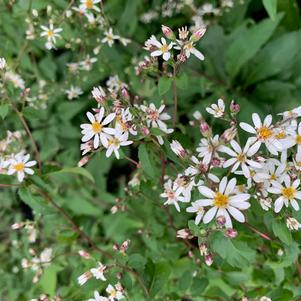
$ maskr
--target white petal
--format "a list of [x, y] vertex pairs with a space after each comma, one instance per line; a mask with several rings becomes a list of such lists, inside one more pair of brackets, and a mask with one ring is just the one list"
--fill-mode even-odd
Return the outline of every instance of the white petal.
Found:
[[207, 211], [204, 216], [203, 220], [204, 224], [206, 224], [210, 222], [214, 217], [216, 213], [217, 209], [216, 207], [213, 207]]
[[274, 204], [274, 210], [276, 213], [280, 212], [281, 208], [282, 209], [284, 202], [284, 200], [282, 196], [278, 198], [277, 198]]
[[231, 193], [234, 189], [236, 185], [237, 181], [236, 178], [232, 178], [228, 183], [226, 188], [225, 193], [227, 195]]
[[223, 194], [225, 190], [227, 183], [227, 177], [223, 177], [219, 185], [219, 192]]
[[254, 134], [255, 134], [257, 133], [255, 129], [250, 125], [244, 122], [242, 122], [239, 124], [241, 128], [247, 132]]
[[231, 206], [227, 209], [231, 215], [238, 221], [242, 223], [245, 222], [245, 216], [236, 208]]
[[262, 125], [261, 119], [260, 118], [258, 114], [257, 113], [253, 113], [252, 115], [252, 119], [254, 124], [256, 128], [260, 128]]
[[198, 189], [200, 193], [206, 197], [210, 198], [214, 198], [215, 194], [212, 190], [204, 186], [199, 186]]

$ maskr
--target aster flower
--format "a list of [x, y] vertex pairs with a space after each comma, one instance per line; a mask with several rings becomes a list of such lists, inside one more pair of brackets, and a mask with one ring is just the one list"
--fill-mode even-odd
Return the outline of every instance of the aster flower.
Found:
[[198, 156], [202, 158], [203, 158], [203, 163], [205, 164], [209, 164], [211, 161], [213, 157], [220, 149], [219, 135], [215, 135], [212, 139], [211, 137], [207, 139], [206, 138], [202, 138], [197, 149], [195, 150], [198, 152]]
[[110, 76], [106, 83], [107, 86], [109, 91], [114, 92], [116, 93], [124, 88], [126, 89], [128, 88], [127, 84], [126, 84], [119, 79], [118, 75], [114, 75], [116, 76]]
[[92, 94], [93, 98], [98, 102], [100, 103], [100, 102], [104, 101], [106, 97], [106, 93], [105, 92], [101, 86], [97, 86], [99, 87], [93, 87]]
[[106, 268], [106, 266], [99, 262], [98, 263], [98, 267], [90, 269], [91, 274], [97, 279], [99, 279], [103, 281], [106, 281], [106, 279], [104, 275], [104, 272]]
[[92, 276], [91, 272], [89, 271], [88, 271], [84, 273], [77, 278], [78, 284], [81, 286], [85, 284]]
[[104, 127], [109, 124], [110, 124], [115, 117], [115, 113], [111, 113], [106, 117], [103, 119], [105, 111], [103, 107], [102, 107], [99, 112], [95, 115], [89, 112], [86, 114], [88, 118], [91, 123], [89, 124], [83, 124], [80, 126], [83, 130], [82, 131], [83, 136], [82, 139], [83, 142], [86, 142], [94, 137], [94, 141], [93, 144], [95, 149], [99, 147], [101, 142], [101, 144], [105, 147], [109, 146], [108, 145], [108, 140], [110, 136], [115, 134], [115, 129], [107, 127]]
[[122, 108], [116, 115], [116, 123], [115, 128], [116, 126], [116, 131], [118, 131], [129, 134], [129, 133], [133, 135], [137, 135], [137, 133], [136, 126], [132, 123], [133, 117], [129, 109], [129, 108], [124, 109]]
[[9, 159], [9, 164], [10, 164], [8, 168], [7, 174], [10, 175], [17, 173], [17, 177], [19, 182], [21, 182], [24, 180], [25, 174], [33, 175], [34, 173], [33, 169], [29, 168], [34, 166], [37, 162], [33, 160], [29, 161], [30, 156], [29, 154], [25, 155], [23, 154], [25, 153], [21, 152], [16, 155], [10, 160]]
[[209, 188], [205, 186], [198, 186], [199, 192], [208, 199], [201, 199], [198, 201], [198, 205], [203, 206], [212, 206], [205, 214], [202, 221], [206, 224], [210, 222], [214, 217], [224, 216], [226, 221], [225, 226], [228, 228], [232, 228], [232, 223], [230, 215], [235, 219], [241, 223], [245, 222], [245, 217], [239, 210], [244, 210], [250, 208], [250, 203], [246, 201], [250, 199], [250, 194], [244, 193], [235, 194], [236, 179], [233, 177], [229, 182], [226, 176], [221, 181], [217, 192], [215, 192]]
[[101, 2], [101, 0], [81, 0], [80, 9], [85, 10], [83, 11], [88, 10], [95, 10], [96, 12], [100, 12], [100, 9], [96, 4]]
[[114, 35], [113, 33], [113, 29], [111, 28], [108, 29], [110, 30], [105, 31], [104, 34], [105, 37], [100, 41], [103, 43], [107, 43], [109, 47], [112, 47], [113, 43], [114, 45], [114, 40], [121, 38], [117, 35]]
[[106, 291], [109, 295], [108, 298], [110, 301], [119, 300], [123, 299], [124, 297], [123, 292], [122, 294], [121, 287], [119, 285], [115, 285], [115, 287], [110, 284], [109, 284], [107, 288], [106, 287]]
[[246, 123], [242, 122], [240, 123], [240, 127], [247, 132], [251, 133], [256, 135], [257, 142], [256, 143], [260, 145], [263, 143], [271, 154], [276, 155], [278, 154], [278, 152], [283, 150], [283, 147], [281, 143], [275, 137], [276, 132], [275, 131], [274, 127], [272, 125], [272, 116], [270, 115], [266, 116], [263, 122], [264, 123], [262, 123], [258, 114], [257, 113], [253, 113], [252, 115], [252, 119], [254, 124], [254, 127]]
[[207, 108], [206, 109], [207, 112], [217, 118], [220, 118], [224, 116], [225, 112], [225, 104], [223, 100], [222, 99], [218, 99], [218, 103], [216, 104], [212, 104], [211, 107]]
[[250, 167], [253, 168], [261, 168], [261, 164], [253, 160], [249, 159], [249, 157], [252, 157], [258, 150], [260, 146], [259, 144], [252, 144], [253, 140], [254, 141], [251, 137], [247, 142], [243, 150], [242, 149], [238, 143], [234, 140], [231, 141], [230, 144], [232, 146], [233, 150], [228, 147], [224, 146], [221, 146], [219, 150], [221, 152], [227, 153], [231, 158], [227, 160], [223, 163], [223, 167], [226, 168], [232, 166], [231, 171], [233, 173], [241, 166], [243, 174], [247, 178], [251, 177], [250, 176]]
[[172, 143], [170, 145], [171, 149], [178, 157], [182, 157], [182, 158], [186, 156], [187, 153], [180, 143], [176, 140], [172, 140]]
[[65, 91], [67, 95], [67, 98], [70, 100], [78, 98], [79, 96], [83, 94], [83, 92], [80, 87], [76, 87], [72, 86], [70, 88]]
[[88, 301], [108, 301], [110, 300], [106, 297], [100, 296], [100, 294], [96, 291], [94, 291], [94, 299], [88, 299]]
[[83, 61], [79, 62], [80, 66], [82, 70], [89, 71], [91, 70], [94, 63], [96, 63], [97, 59], [98, 58], [92, 57], [91, 59], [90, 55], [87, 55], [85, 59]]
[[186, 210], [187, 212], [192, 213], [196, 213], [195, 224], [198, 225], [203, 217], [205, 212], [204, 208], [200, 203], [200, 201], [196, 201], [191, 203], [192, 206], [188, 207]]
[[117, 130], [117, 132], [115, 129], [115, 134], [114, 136], [109, 138], [108, 140], [106, 153], [106, 157], [110, 157], [113, 152], [118, 160], [120, 158], [119, 151], [120, 147], [129, 145], [133, 143], [133, 141], [128, 140], [128, 134], [126, 133], [121, 133], [121, 132]]
[[298, 179], [291, 183], [291, 182], [290, 178], [285, 178], [284, 183], [284, 185], [277, 181], [272, 181], [273, 186], [267, 189], [269, 193], [273, 194], [277, 194], [281, 195], [275, 200], [274, 206], [274, 210], [276, 213], [280, 212], [284, 204], [287, 208], [288, 207], [290, 203], [294, 210], [298, 211], [299, 209], [299, 205], [297, 201], [297, 200], [301, 200], [301, 193], [298, 189], [298, 188], [300, 184], [300, 179]]
[[47, 39], [46, 48], [49, 49], [53, 48], [53, 46], [56, 42], [56, 38], [60, 38], [61, 37], [59, 33], [64, 29], [60, 28], [54, 28], [54, 26], [52, 22], [51, 24], [50, 22], [49, 27], [45, 26], [41, 26], [42, 31], [43, 30], [40, 35], [42, 37], [44, 37], [44, 35]]
[[151, 51], [151, 56], [155, 57], [163, 55], [162, 56], [165, 61], [167, 61], [170, 59], [171, 55], [170, 51], [175, 43], [172, 42], [168, 45], [165, 38], [162, 37], [161, 39], [161, 43], [156, 39], [152, 39], [151, 44], [158, 48], [156, 50], [152, 52]]
[[301, 228], [301, 224], [294, 218], [292, 217], [288, 217], [286, 220], [286, 224], [288, 229], [291, 230], [299, 230]]

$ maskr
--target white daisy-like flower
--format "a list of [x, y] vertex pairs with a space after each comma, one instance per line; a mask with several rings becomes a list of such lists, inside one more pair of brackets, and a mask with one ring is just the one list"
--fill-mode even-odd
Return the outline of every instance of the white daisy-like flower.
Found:
[[187, 176], [182, 174], [179, 174], [174, 182], [174, 188], [176, 191], [180, 191], [181, 194], [183, 194], [183, 202], [190, 202], [191, 196], [191, 192], [193, 188], [195, 185], [194, 180]]
[[275, 130], [272, 125], [272, 117], [271, 115], [267, 115], [262, 123], [258, 114], [257, 113], [253, 113], [252, 115], [252, 119], [254, 124], [254, 127], [244, 122], [240, 122], [240, 127], [247, 132], [251, 133], [256, 135], [257, 141], [256, 143], [260, 145], [264, 143], [270, 153], [274, 155], [278, 155], [278, 152], [283, 150], [283, 147], [280, 141], [275, 138], [276, 133]]
[[115, 287], [110, 284], [109, 284], [107, 288], [106, 287], [106, 291], [109, 295], [108, 297], [110, 301], [119, 300], [123, 299], [124, 297], [124, 296], [118, 285], [115, 285]]
[[129, 145], [133, 143], [133, 141], [128, 140], [128, 135], [127, 133], [123, 133], [117, 130], [115, 130], [115, 134], [114, 136], [109, 138], [108, 141], [106, 153], [106, 157], [110, 157], [113, 152], [118, 160], [120, 157], [119, 150], [121, 146], [125, 146]]
[[301, 152], [298, 152], [293, 160], [294, 166], [297, 171], [301, 171]]
[[101, 296], [97, 291], [94, 291], [94, 299], [88, 299], [88, 301], [108, 301], [110, 300], [106, 297]]
[[229, 182], [226, 176], [221, 181], [217, 192], [205, 186], [199, 186], [198, 188], [200, 193], [208, 199], [199, 199], [197, 203], [201, 206], [213, 206], [205, 214], [202, 221], [206, 224], [210, 222], [214, 217], [224, 216], [226, 221], [225, 226], [228, 228], [233, 228], [231, 219], [230, 215], [235, 219], [241, 223], [245, 222], [245, 217], [240, 210], [244, 210], [250, 208], [250, 203], [246, 201], [250, 199], [250, 194], [244, 193], [235, 194], [236, 182], [237, 182], [235, 178], [232, 178]]
[[54, 28], [54, 27], [53, 23], [49, 23], [49, 26], [43, 26], [42, 24], [41, 29], [43, 30], [40, 35], [42, 37], [46, 37], [48, 42], [48, 43], [53, 44], [57, 43], [56, 42], [56, 38], [60, 38], [61, 37], [59, 33], [64, 29], [60, 28]]
[[217, 104], [212, 104], [211, 107], [207, 107], [206, 110], [208, 113], [212, 115], [216, 118], [220, 118], [224, 116], [225, 112], [225, 104], [223, 100], [224, 99], [218, 99]]
[[197, 149], [195, 150], [198, 152], [198, 156], [202, 158], [203, 158], [203, 163], [205, 164], [209, 164], [211, 161], [213, 157], [220, 149], [219, 135], [215, 135], [213, 138], [211, 137], [207, 139], [206, 138], [202, 138]]
[[89, 271], [88, 271], [84, 273], [77, 278], [77, 281], [80, 286], [84, 285], [92, 276], [91, 272]]
[[204, 215], [205, 211], [203, 206], [200, 203], [200, 201], [196, 201], [191, 203], [192, 206], [191, 206], [186, 209], [187, 212], [192, 213], [196, 213], [195, 224], [198, 225], [202, 219]]
[[124, 133], [135, 135], [137, 135], [137, 133], [136, 126], [132, 123], [133, 117], [129, 109], [130, 108], [123, 109], [123, 107], [117, 115], [116, 113], [116, 123], [115, 128], [116, 126], [116, 131], [120, 131]]
[[233, 158], [231, 158], [227, 160], [223, 163], [223, 167], [226, 168], [232, 166], [231, 171], [233, 173], [241, 166], [242, 171], [244, 176], [247, 178], [251, 177], [250, 176], [250, 167], [253, 168], [262, 168], [261, 164], [249, 158], [256, 154], [260, 146], [259, 144], [251, 144], [255, 141], [253, 140], [255, 139], [249, 138], [243, 150], [238, 143], [234, 140], [233, 139], [230, 143], [233, 149], [233, 150], [228, 147], [222, 145], [218, 151], [226, 153]]
[[93, 98], [98, 102], [102, 102], [106, 97], [106, 93], [105, 92], [101, 86], [97, 86], [99, 87], [93, 87], [92, 94]]
[[301, 122], [300, 122], [297, 129], [297, 133], [293, 134], [291, 137], [290, 135], [291, 141], [290, 147], [291, 146], [297, 145], [297, 153], [301, 153]]
[[163, 198], [167, 198], [166, 203], [165, 201], [164, 205], [174, 205], [177, 211], [180, 212], [180, 207], [178, 203], [179, 202], [185, 202], [184, 197], [180, 195], [182, 191], [178, 189], [176, 189], [171, 179], [169, 179], [164, 185], [164, 192], [159, 195]]
[[80, 8], [84, 10], [94, 10], [98, 12], [100, 12], [100, 9], [96, 4], [101, 2], [101, 0], [81, 0]]
[[123, 82], [119, 79], [118, 75], [113, 75], [115, 76], [110, 76], [106, 83], [107, 86], [109, 91], [112, 91], [116, 93], [124, 88], [126, 89], [128, 88], [127, 84]]
[[90, 111], [86, 114], [88, 118], [91, 123], [89, 124], [83, 124], [79, 126], [83, 129], [81, 132], [84, 136], [83, 136], [81, 141], [86, 142], [94, 137], [93, 145], [95, 149], [99, 147], [101, 143], [104, 147], [108, 147], [108, 139], [112, 137], [109, 135], [114, 135], [115, 133], [115, 129], [111, 128], [105, 126], [110, 124], [113, 120], [115, 117], [115, 113], [111, 113], [106, 117], [103, 119], [105, 111], [103, 107], [102, 107], [99, 112], [95, 115], [93, 115]]
[[93, 57], [91, 59], [90, 55], [87, 55], [85, 59], [83, 61], [79, 62], [81, 69], [86, 71], [90, 71], [92, 68], [93, 64], [97, 62], [97, 58]]
[[301, 228], [301, 224], [294, 218], [292, 217], [288, 217], [286, 220], [286, 224], [288, 229], [291, 230], [299, 230]]
[[114, 34], [112, 28], [109, 28], [109, 30], [105, 31], [104, 34], [105, 37], [100, 41], [103, 43], [107, 43], [109, 47], [112, 47], [113, 43], [114, 45], [114, 40], [121, 38], [119, 36]]
[[70, 88], [65, 91], [67, 95], [67, 98], [70, 100], [78, 98], [79, 96], [83, 94], [83, 92], [80, 87], [76, 87], [72, 86]]
[[294, 210], [298, 211], [299, 209], [299, 205], [297, 201], [297, 200], [301, 200], [301, 193], [298, 189], [298, 188], [300, 184], [300, 179], [296, 179], [292, 184], [290, 178], [285, 178], [284, 183], [284, 185], [277, 181], [272, 181], [273, 186], [267, 189], [269, 193], [275, 194], [279, 194], [280, 195], [275, 201], [274, 206], [274, 210], [276, 213], [280, 212], [284, 204], [287, 208], [288, 207], [290, 203]]
[[90, 271], [93, 276], [97, 279], [99, 279], [103, 281], [106, 281], [106, 279], [104, 275], [104, 271], [106, 270], [106, 266], [104, 265], [100, 262], [98, 262], [98, 267], [94, 268], [91, 268]]
[[31, 167], [35, 166], [37, 162], [33, 160], [29, 161], [30, 156], [29, 154], [25, 155], [23, 154], [25, 153], [21, 152], [16, 155], [10, 160], [9, 161], [9, 165], [7, 173], [9, 175], [13, 175], [11, 174], [17, 173], [17, 177], [19, 182], [21, 182], [24, 180], [25, 174], [33, 175], [34, 174], [34, 170], [29, 167]]
[[176, 140], [172, 140], [172, 144], [171, 142], [170, 147], [171, 149], [177, 156], [182, 158], [186, 156], [187, 153], [183, 147], [180, 143], [180, 142]]
[[272, 299], [265, 296], [263, 296], [258, 300], [261, 301], [272, 301]]
[[165, 38], [162, 37], [161, 39], [161, 43], [156, 39], [152, 39], [151, 42], [151, 44], [158, 48], [156, 50], [152, 52], [151, 51], [151, 56], [155, 57], [163, 55], [162, 56], [165, 61], [167, 61], [170, 59], [171, 55], [170, 51], [175, 43], [172, 42], [168, 45]]

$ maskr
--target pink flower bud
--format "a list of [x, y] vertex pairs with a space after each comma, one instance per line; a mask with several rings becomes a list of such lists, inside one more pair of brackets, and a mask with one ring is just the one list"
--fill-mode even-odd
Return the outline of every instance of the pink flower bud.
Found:
[[185, 228], [186, 229], [181, 229], [177, 231], [177, 237], [183, 239], [192, 239], [193, 237], [192, 232], [191, 234], [190, 230]]
[[121, 90], [122, 96], [125, 98], [123, 99], [129, 100], [130, 96], [129, 98], [129, 94], [126, 88], [122, 88], [122, 92]]
[[91, 258], [90, 253], [86, 252], [88, 251], [83, 250], [79, 250], [78, 253], [80, 256], [86, 259], [90, 259]]
[[226, 218], [225, 217], [221, 215], [222, 216], [218, 216], [216, 219], [216, 221], [217, 225], [222, 226], [224, 226], [226, 222]]
[[162, 31], [166, 38], [173, 40], [175, 39], [175, 36], [171, 28], [167, 27], [169, 26], [162, 25], [161, 27]]
[[230, 110], [232, 114], [236, 114], [240, 111], [240, 107], [239, 104], [235, 103], [234, 100], [232, 100], [230, 106]]
[[205, 34], [206, 30], [206, 28], [202, 28], [196, 31], [192, 34], [191, 39], [192, 41], [196, 42], [201, 39], [204, 34]]
[[209, 254], [205, 256], [205, 262], [207, 266], [211, 266], [213, 262], [213, 258], [211, 254]]
[[16, 230], [21, 228], [25, 225], [22, 223], [15, 223], [11, 225], [11, 229]]
[[221, 160], [219, 158], [215, 157], [214, 157], [211, 162], [212, 166], [215, 167], [220, 167], [221, 163]]
[[210, 137], [212, 133], [211, 129], [207, 122], [204, 120], [203, 119], [200, 123], [200, 130], [203, 136], [206, 137]]
[[182, 147], [182, 146], [177, 140], [173, 140], [171, 144], [170, 145], [172, 151], [178, 156], [182, 158], [186, 156], [187, 154], [186, 150]]
[[187, 59], [187, 58], [185, 54], [186, 53], [183, 53], [179, 55], [178, 56], [177, 58], [179, 62], [184, 63]]
[[83, 166], [89, 161], [90, 157], [88, 156], [84, 156], [78, 163], [78, 167], [82, 167]]
[[221, 135], [221, 139], [224, 143], [228, 143], [235, 138], [235, 137], [237, 133], [237, 129], [236, 127], [232, 127], [230, 128], [225, 130], [223, 134]]
[[201, 256], [207, 255], [208, 253], [208, 248], [206, 243], [203, 243], [199, 244], [199, 249]]
[[232, 238], [231, 239], [236, 237], [238, 233], [235, 229], [229, 228], [231, 229], [227, 229], [225, 233], [225, 236], [230, 237], [228, 238]]
[[144, 127], [141, 129], [144, 136], [145, 134], [146, 136], [150, 134], [150, 132], [148, 128], [146, 127]]

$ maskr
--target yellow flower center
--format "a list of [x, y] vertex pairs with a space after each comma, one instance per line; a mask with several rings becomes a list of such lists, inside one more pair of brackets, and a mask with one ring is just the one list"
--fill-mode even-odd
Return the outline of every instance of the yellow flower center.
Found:
[[301, 167], [301, 161], [294, 163], [297, 165], [295, 166]]
[[111, 294], [110, 292], [110, 297], [115, 298], [116, 298], [117, 293], [115, 289], [112, 289]]
[[93, 7], [93, 0], [86, 0], [85, 4], [87, 9], [92, 9]]
[[301, 144], [301, 135], [297, 135], [296, 138], [296, 142], [297, 144]]
[[271, 137], [273, 133], [272, 130], [271, 130], [267, 127], [265, 126], [263, 126], [257, 129], [257, 135], [259, 139], [265, 140]]
[[160, 49], [161, 52], [164, 53], [168, 52], [169, 51], [168, 46], [167, 44], [163, 44]]
[[245, 155], [241, 153], [241, 155], [240, 153], [237, 157], [237, 160], [242, 163], [243, 162], [245, 161]]
[[270, 180], [276, 180], [277, 178], [275, 174], [276, 173], [273, 173], [270, 178]]
[[286, 135], [285, 131], [283, 131], [279, 132], [276, 136], [275, 134], [275, 138], [279, 140], [280, 139], [282, 139], [286, 137]]
[[18, 163], [14, 165], [14, 168], [17, 172], [22, 171], [23, 171], [25, 167], [24, 163]]
[[92, 125], [92, 131], [95, 133], [100, 133], [102, 129], [103, 126], [98, 122], [93, 122]]
[[52, 30], [48, 30], [47, 35], [49, 37], [50, 37], [54, 36], [54, 32]]
[[226, 195], [222, 194], [219, 192], [218, 191], [215, 195], [214, 200], [214, 205], [219, 208], [226, 208], [228, 204], [229, 201], [229, 197]]
[[120, 142], [118, 139], [113, 137], [114, 138], [109, 139], [108, 144], [109, 146], [112, 145], [118, 146]]
[[184, 49], [192, 50], [191, 49], [193, 48], [193, 44], [191, 41], [189, 44], [188, 42], [185, 46], [184, 44]]
[[284, 197], [289, 200], [290, 200], [294, 199], [295, 193], [295, 188], [291, 187], [286, 187], [288, 188], [283, 188], [282, 191], [283, 198]]

